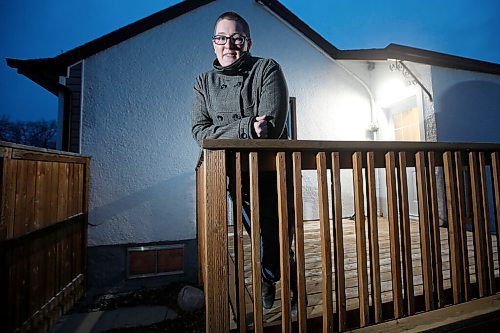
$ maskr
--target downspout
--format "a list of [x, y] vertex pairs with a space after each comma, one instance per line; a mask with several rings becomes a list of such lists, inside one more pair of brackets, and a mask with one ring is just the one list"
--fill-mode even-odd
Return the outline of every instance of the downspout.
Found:
[[374, 108], [376, 107], [376, 103], [372, 92], [369, 86], [359, 77], [356, 74], [346, 67], [340, 62], [333, 58], [334, 63], [335, 63], [341, 68], [350, 76], [360, 83], [367, 93], [368, 93], [370, 102], [370, 121], [368, 125], [367, 130], [372, 133], [372, 141], [376, 141], [376, 133], [379, 128], [377, 123], [375, 120]]
[[[376, 107], [376, 103], [372, 92], [369, 86], [359, 77], [353, 72], [346, 67], [341, 63], [335, 59], [332, 60], [349, 75], [359, 82], [368, 94], [370, 102], [370, 122], [367, 129], [372, 135], [371, 138], [372, 141], [376, 141], [377, 137], [377, 133], [379, 129], [378, 125], [375, 120], [374, 108]], [[377, 205], [377, 216], [382, 216], [381, 206], [380, 186], [379, 176], [378, 172], [375, 172], [376, 191]]]

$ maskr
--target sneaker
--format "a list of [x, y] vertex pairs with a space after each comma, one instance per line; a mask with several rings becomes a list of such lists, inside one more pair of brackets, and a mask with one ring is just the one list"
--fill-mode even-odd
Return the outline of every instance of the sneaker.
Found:
[[264, 309], [270, 309], [272, 308], [274, 303], [275, 295], [276, 288], [275, 283], [266, 281], [265, 279], [262, 279], [262, 297], [263, 305]]

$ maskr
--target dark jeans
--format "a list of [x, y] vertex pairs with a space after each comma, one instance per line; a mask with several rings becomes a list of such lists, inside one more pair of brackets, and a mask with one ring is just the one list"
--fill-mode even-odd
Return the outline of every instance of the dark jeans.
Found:
[[[277, 282], [280, 278], [280, 258], [279, 235], [278, 201], [277, 182], [276, 172], [261, 172], [259, 175], [259, 199], [261, 246], [261, 266], [263, 278], [270, 282]], [[297, 279], [295, 259], [294, 253], [291, 247], [294, 235], [294, 222], [293, 185], [291, 171], [287, 173], [289, 181], [287, 181], [287, 199], [289, 240], [290, 254], [290, 284], [292, 291], [296, 290]], [[244, 176], [242, 180], [243, 216], [243, 223], [248, 233], [250, 233], [251, 222], [250, 217], [250, 201], [249, 180], [249, 176]]]

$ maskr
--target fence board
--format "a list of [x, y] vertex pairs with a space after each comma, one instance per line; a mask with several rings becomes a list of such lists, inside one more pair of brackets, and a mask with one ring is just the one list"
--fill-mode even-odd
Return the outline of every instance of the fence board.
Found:
[[4, 189], [3, 196], [5, 199], [2, 211], [3, 223], [6, 227], [7, 234], [7, 238], [12, 238], [14, 235], [15, 209], [15, 196], [16, 184], [15, 180], [17, 176], [17, 161], [10, 159], [7, 156], [4, 160], [4, 175], [3, 179]]
[[58, 192], [57, 190], [58, 195], [57, 214], [57, 218], [59, 221], [63, 220], [68, 217], [67, 212], [67, 206], [69, 201], [68, 192], [69, 172], [69, 168], [68, 163], [59, 163], [59, 171], [58, 173], [60, 178], [58, 184]]
[[22, 161], [13, 160], [13, 167], [17, 167], [17, 172], [15, 198], [15, 214], [13, 232], [14, 237], [22, 235], [29, 231], [29, 227], [27, 219], [26, 201], [27, 197], [28, 186], [27, 173], [27, 165]]
[[34, 223], [35, 219], [35, 209], [36, 193], [36, 189], [34, 185], [36, 181], [37, 171], [37, 162], [29, 160], [30, 161], [22, 161], [27, 164], [27, 189], [26, 204], [25, 208], [27, 221], [27, 227], [26, 232], [36, 230]]

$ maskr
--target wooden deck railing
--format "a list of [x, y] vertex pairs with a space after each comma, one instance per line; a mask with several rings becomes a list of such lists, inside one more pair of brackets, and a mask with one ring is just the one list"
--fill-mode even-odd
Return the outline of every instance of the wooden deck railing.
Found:
[[87, 209], [89, 181], [89, 158], [80, 155], [0, 142], [0, 203], [1, 216], [0, 223], [0, 319], [2, 332], [44, 332], [83, 295], [86, 269], [87, 225]]
[[[240, 332], [251, 328], [260, 333], [265, 328], [260, 290], [259, 201], [267, 199], [258, 195], [258, 175], [262, 170], [275, 170], [278, 181], [280, 240], [287, 240], [287, 196], [293, 196], [295, 209], [295, 248], [298, 276], [298, 330], [304, 332], [314, 326], [306, 311], [306, 286], [304, 236], [302, 177], [303, 170], [316, 170], [320, 234], [322, 314], [319, 318], [323, 332], [340, 331], [362, 327], [492, 295], [497, 292], [494, 262], [498, 260], [493, 251], [492, 240], [499, 246], [498, 233], [493, 234], [500, 226], [500, 144], [409, 143], [399, 142], [354, 142], [206, 140], [203, 145], [203, 154], [197, 168], [197, 212], [200, 270], [205, 292], [207, 333], [229, 331], [233, 318]], [[355, 239], [357, 278], [357, 307], [353, 310], [346, 307], [345, 255], [342, 216], [342, 195], [346, 177], [341, 177], [341, 169], [351, 170], [355, 219]], [[241, 180], [244, 173], [249, 173], [252, 214], [251, 252], [252, 298], [245, 289], [243, 231], [241, 215]], [[381, 193], [385, 193], [390, 249], [390, 298], [382, 298], [379, 247], [378, 204]], [[422, 295], [415, 295], [412, 250], [410, 239], [410, 221], [408, 193], [410, 186], [416, 186], [418, 197], [418, 235], [420, 243]], [[281, 265], [281, 325], [284, 332], [290, 331], [292, 321], [290, 310], [289, 266]], [[228, 237], [227, 177], [235, 184], [233, 198], [234, 248], [234, 266], [230, 264]], [[443, 256], [449, 256], [451, 287], [446, 289], [443, 282]], [[449, 253], [442, 253], [440, 231], [447, 235]], [[413, 185], [407, 178], [407, 168], [414, 168], [416, 175]], [[293, 178], [294, 190], [287, 193], [285, 184], [288, 177]], [[447, 229], [439, 228], [440, 210], [447, 221]], [[281, 241], [280, 256], [286, 256], [288, 243]], [[467, 245], [467, 235], [473, 233], [473, 245]], [[293, 165], [287, 168], [286, 162], [291, 160]], [[443, 199], [437, 194], [444, 190]]]

